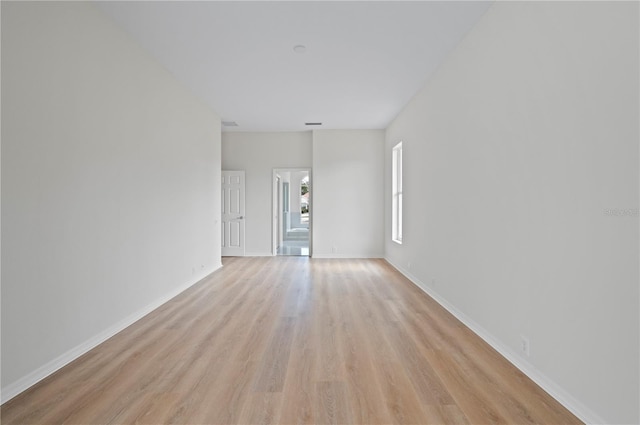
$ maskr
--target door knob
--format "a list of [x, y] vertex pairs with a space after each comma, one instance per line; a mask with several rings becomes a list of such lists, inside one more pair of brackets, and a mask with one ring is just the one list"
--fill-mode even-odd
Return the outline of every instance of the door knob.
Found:
[[237, 218], [239, 219], [244, 219], [244, 216], [240, 216], [240, 217]]

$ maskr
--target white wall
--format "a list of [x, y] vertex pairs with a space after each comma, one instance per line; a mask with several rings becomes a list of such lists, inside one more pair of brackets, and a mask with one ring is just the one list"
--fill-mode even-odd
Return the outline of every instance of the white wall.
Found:
[[272, 188], [273, 168], [311, 168], [311, 132], [274, 132], [254, 133], [234, 132], [222, 134], [222, 168], [226, 170], [246, 170], [246, 186], [245, 201], [246, 209], [245, 230], [246, 256], [252, 256], [272, 255]]
[[[612, 423], [638, 423], [639, 384], [638, 167], [638, 74], [638, 2], [497, 2], [428, 83], [387, 129], [386, 140], [385, 246], [387, 258], [448, 305], [550, 389], [584, 419]], [[399, 141], [404, 141], [404, 243], [400, 247], [391, 241], [390, 214], [390, 179], [391, 147]], [[529, 337], [531, 356], [526, 359], [517, 353], [521, 334]]]
[[220, 119], [178, 83], [89, 2], [2, 2], [2, 383], [3, 401], [16, 393], [220, 266]]
[[344, 257], [348, 258], [367, 257], [375, 258], [384, 256], [383, 192], [384, 134], [384, 130], [321, 130], [313, 132], [313, 165], [311, 194], [313, 237], [313, 257]]

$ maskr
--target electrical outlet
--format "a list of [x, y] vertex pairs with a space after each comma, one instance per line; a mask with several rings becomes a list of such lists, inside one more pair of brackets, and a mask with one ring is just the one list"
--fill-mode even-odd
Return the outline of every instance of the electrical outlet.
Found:
[[335, 246], [333, 246], [332, 249], [332, 253], [336, 253], [338, 252], [338, 248]]
[[531, 356], [530, 355], [530, 342], [528, 338], [524, 336], [520, 335], [520, 351], [527, 357]]
[[410, 270], [412, 266], [412, 264], [413, 263], [409, 262], [407, 264], [408, 269]]

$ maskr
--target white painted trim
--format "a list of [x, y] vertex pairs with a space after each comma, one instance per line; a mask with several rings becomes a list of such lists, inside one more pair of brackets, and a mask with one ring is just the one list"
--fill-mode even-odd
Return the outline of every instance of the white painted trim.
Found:
[[356, 255], [348, 254], [332, 253], [327, 254], [313, 254], [311, 257], [321, 259], [379, 259], [377, 258], [383, 259], [385, 256], [377, 254], [367, 255], [362, 255], [358, 254]]
[[571, 395], [559, 385], [507, 346], [476, 322], [439, 295], [431, 288], [413, 275], [397, 265], [385, 256], [386, 261], [420, 289], [432, 298], [503, 356], [507, 360], [532, 380], [551, 396], [586, 424], [603, 424], [607, 423], [597, 414]]
[[223, 264], [218, 264], [215, 268], [202, 274], [167, 294], [152, 302], [146, 306], [75, 347], [14, 382], [1, 389], [0, 402], [3, 404], [81, 356], [126, 328], [197, 283], [221, 268]]

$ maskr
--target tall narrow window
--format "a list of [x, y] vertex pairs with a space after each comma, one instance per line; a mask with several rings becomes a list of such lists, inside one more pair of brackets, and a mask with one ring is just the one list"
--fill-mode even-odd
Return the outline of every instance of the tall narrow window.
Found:
[[402, 177], [402, 142], [400, 142], [392, 149], [392, 240], [397, 243], [401, 244], [403, 236], [402, 216], [403, 200]]

